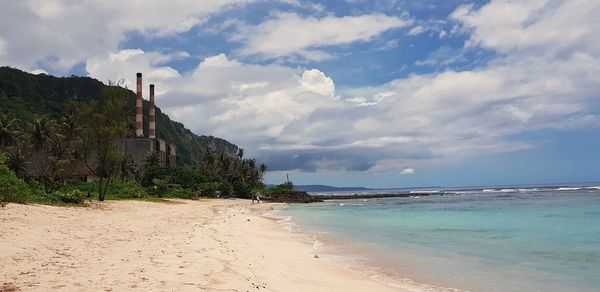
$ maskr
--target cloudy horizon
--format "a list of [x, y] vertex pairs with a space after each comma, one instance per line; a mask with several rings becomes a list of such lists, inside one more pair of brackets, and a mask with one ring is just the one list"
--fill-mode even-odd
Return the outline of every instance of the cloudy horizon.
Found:
[[476, 185], [600, 181], [600, 130], [600, 2], [591, 0], [487, 1], [350, 1], [267, 0], [179, 1], [51, 1], [31, 0], [5, 2], [0, 16], [0, 64], [32, 72], [63, 76], [84, 74], [104, 82], [123, 79], [129, 88], [134, 88], [135, 72], [143, 72], [146, 83], [156, 83], [156, 103], [165, 113], [197, 134], [219, 136], [246, 149], [246, 155], [269, 165], [268, 183], [282, 182], [288, 171], [296, 183], [379, 187]]

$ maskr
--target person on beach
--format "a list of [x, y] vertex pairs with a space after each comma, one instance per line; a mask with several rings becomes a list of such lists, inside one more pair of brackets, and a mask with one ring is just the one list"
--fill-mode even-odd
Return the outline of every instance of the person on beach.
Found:
[[259, 205], [260, 203], [260, 197], [257, 195], [252, 195], [252, 204], [254, 204], [255, 199]]

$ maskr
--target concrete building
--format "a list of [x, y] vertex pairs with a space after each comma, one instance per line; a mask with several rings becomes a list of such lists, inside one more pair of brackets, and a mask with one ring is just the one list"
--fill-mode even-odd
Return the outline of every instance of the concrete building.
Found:
[[[175, 167], [177, 158], [176, 145], [168, 143], [164, 140], [156, 138], [156, 119], [154, 90], [155, 88], [154, 84], [149, 84], [149, 100], [148, 127], [149, 131], [148, 136], [145, 135], [143, 124], [143, 110], [142, 73], [136, 73], [136, 85], [135, 138], [125, 138], [115, 143], [115, 147], [125, 155], [131, 157], [136, 168], [142, 168], [148, 155], [153, 152], [156, 152], [159, 158], [161, 166], [168, 166]], [[72, 176], [85, 178], [89, 181], [97, 179], [82, 162], [75, 167]]]
[[132, 157], [137, 167], [142, 167], [146, 158], [153, 151], [159, 155], [161, 166], [176, 166], [176, 145], [168, 143], [164, 140], [156, 138], [156, 122], [155, 99], [155, 85], [150, 83], [149, 88], [148, 136], [145, 136], [143, 124], [143, 110], [142, 73], [136, 73], [136, 98], [136, 138], [127, 138], [120, 142], [119, 147], [124, 154]]

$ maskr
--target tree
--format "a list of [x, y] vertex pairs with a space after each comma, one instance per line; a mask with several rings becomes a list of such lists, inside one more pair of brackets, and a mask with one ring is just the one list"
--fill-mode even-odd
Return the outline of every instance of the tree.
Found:
[[60, 138], [57, 132], [57, 123], [47, 115], [37, 115], [28, 126], [26, 133], [26, 147], [28, 158], [31, 161], [30, 168], [32, 176], [36, 179], [43, 185], [46, 192], [48, 193], [53, 191], [55, 187], [54, 179], [54, 175], [61, 162], [55, 157], [63, 149], [57, 149], [56, 144]]
[[21, 149], [17, 147], [7, 154], [6, 165], [18, 176], [16, 177], [22, 178], [26, 177], [26, 174], [28, 170], [27, 166], [28, 164], [26, 159]]
[[16, 119], [8, 116], [3, 113], [0, 113], [0, 151], [6, 147], [17, 141], [17, 139], [19, 132], [17, 128], [19, 121]]
[[262, 181], [264, 177], [264, 173], [265, 174], [267, 169], [267, 165], [265, 163], [261, 163], [259, 167], [260, 178], [261, 180]]
[[88, 169], [99, 178], [98, 191], [99, 196], [98, 200], [102, 202], [105, 198], [109, 182], [114, 177], [118, 175], [123, 157], [115, 146], [116, 142], [120, 139], [124, 138], [127, 132], [127, 116], [125, 115], [126, 97], [126, 91], [119, 87], [115, 86], [110, 86], [102, 90], [103, 99], [86, 103], [80, 105], [77, 114], [77, 119], [82, 128], [81, 135], [81, 143], [80, 147], [82, 156]]

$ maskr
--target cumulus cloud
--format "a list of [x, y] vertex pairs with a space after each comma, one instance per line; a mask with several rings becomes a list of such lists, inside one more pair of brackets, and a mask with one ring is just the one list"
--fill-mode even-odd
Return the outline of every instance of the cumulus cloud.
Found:
[[452, 13], [450, 18], [459, 22], [468, 30], [471, 36], [468, 46], [483, 46], [504, 54], [529, 54], [544, 55], [548, 57], [568, 57], [579, 50], [598, 57], [600, 53], [600, 41], [596, 34], [600, 25], [600, 2], [592, 0], [560, 1], [541, 0], [543, 1], [493, 1], [479, 9], [475, 9], [472, 5], [461, 6]]
[[181, 76], [178, 71], [170, 67], [162, 65], [166, 62], [180, 58], [186, 57], [188, 53], [178, 52], [170, 54], [165, 54], [157, 52], [145, 52], [139, 49], [127, 49], [94, 57], [87, 60], [86, 65], [86, 71], [93, 77], [105, 82], [112, 81], [116, 82], [122, 80], [124, 81], [124, 86], [131, 88], [135, 88], [135, 79], [129, 78], [137, 72], [143, 72], [146, 79], [151, 81], [157, 85], [157, 92], [168, 90], [173, 80], [179, 80]]
[[333, 80], [325, 75], [324, 73], [316, 69], [312, 69], [310, 70], [305, 70], [302, 75], [301, 79], [301, 83], [304, 87], [313, 92], [321, 95], [330, 97], [334, 97], [335, 88]]
[[[402, 170], [402, 166], [420, 167], [428, 163], [460, 159], [476, 155], [485, 155], [535, 147], [534, 142], [506, 139], [511, 135], [548, 128], [565, 129], [598, 125], [600, 121], [593, 110], [599, 107], [597, 95], [600, 90], [600, 61], [593, 45], [574, 46], [557, 40], [554, 46], [573, 48], [568, 55], [564, 49], [560, 58], [544, 52], [557, 50], [541, 44], [537, 49], [530, 43], [525, 51], [521, 46], [501, 45], [498, 57], [481, 67], [467, 71], [446, 71], [422, 75], [412, 75], [376, 86], [348, 89], [342, 94], [336, 94], [334, 81], [318, 68], [308, 70], [277, 65], [261, 65], [249, 64], [220, 55], [207, 58], [192, 72], [175, 77], [165, 85], [168, 89], [159, 96], [159, 103], [172, 117], [183, 122], [197, 132], [221, 136], [246, 147], [250, 154], [269, 164], [271, 170], [292, 170], [316, 171], [320, 169], [341, 170]], [[495, 19], [485, 14], [485, 6], [476, 11], [469, 7], [468, 14], [454, 13], [452, 19], [469, 31], [477, 31], [478, 26], [455, 15], [482, 15], [481, 19]], [[543, 12], [523, 21], [522, 31], [557, 14], [558, 7], [544, 7]], [[475, 33], [470, 41], [491, 50], [495, 47]], [[144, 58], [149, 72], [166, 69]], [[598, 39], [597, 31], [589, 30], [586, 43]], [[131, 63], [141, 57], [128, 52]]]
[[55, 1], [33, 0], [11, 2], [3, 3], [0, 21], [0, 39], [4, 39], [4, 45], [0, 53], [0, 63], [18, 67], [30, 71], [42, 64], [53, 70], [66, 71], [76, 64], [85, 62], [89, 58], [101, 55], [116, 49], [129, 32], [138, 32], [148, 37], [164, 36], [184, 32], [201, 23], [211, 14], [234, 5], [242, 5], [252, 0], [203, 1], [185, 0], [164, 2], [160, 1], [81, 1], [59, 0]]
[[[132, 89], [135, 72], [144, 72], [145, 83], [157, 83], [157, 104], [172, 117], [199, 133], [223, 137], [246, 148], [248, 154], [268, 163], [271, 170], [386, 170], [421, 169], [429, 163], [536, 147], [534, 142], [507, 138], [516, 134], [543, 129], [566, 129], [599, 125], [600, 59], [598, 23], [600, 4], [596, 1], [493, 1], [480, 7], [462, 6], [454, 11], [448, 21], [455, 25], [454, 33], [464, 33], [468, 39], [466, 47], [494, 52], [496, 56], [488, 62], [468, 71], [447, 70], [428, 74], [418, 74], [372, 86], [339, 89], [327, 72], [316, 68], [291, 67], [278, 64], [251, 64], [238, 58], [248, 55], [318, 59], [332, 57], [323, 47], [371, 40], [389, 29], [406, 26], [408, 20], [383, 15], [307, 17], [282, 12], [259, 25], [243, 27], [236, 38], [242, 45], [238, 55], [219, 54], [205, 58], [189, 72], [180, 72], [168, 66], [169, 61], [188, 56], [185, 52], [157, 52], [134, 49], [113, 49], [99, 53], [93, 48], [82, 46], [95, 52], [64, 51], [74, 56], [73, 60], [87, 59], [86, 69], [90, 75], [104, 81], [125, 78]], [[53, 63], [70, 62], [70, 56], [52, 55], [60, 48], [42, 37], [50, 46], [48, 55], [42, 50], [22, 53], [28, 56], [44, 56]], [[43, 9], [36, 17], [54, 19], [63, 13], [60, 5]], [[426, 59], [438, 65], [445, 61], [449, 49], [441, 49]], [[1, 34], [6, 41], [4, 51], [14, 55], [11, 39]], [[136, 30], [150, 32], [160, 28], [140, 27]], [[88, 40], [90, 29], [86, 29], [82, 40]], [[176, 26], [172, 30], [185, 29], [186, 25]]]
[[379, 14], [374, 14], [338, 17], [334, 16], [328, 16], [320, 18], [310, 17], [302, 17], [294, 13], [279, 13], [272, 19], [255, 26], [239, 26], [240, 31], [231, 39], [240, 42], [244, 45], [239, 53], [243, 56], [258, 55], [266, 59], [288, 56], [300, 56], [307, 59], [318, 61], [334, 57], [314, 48], [368, 41], [391, 29], [403, 27], [410, 24], [411, 20], [401, 17], [396, 17]]

